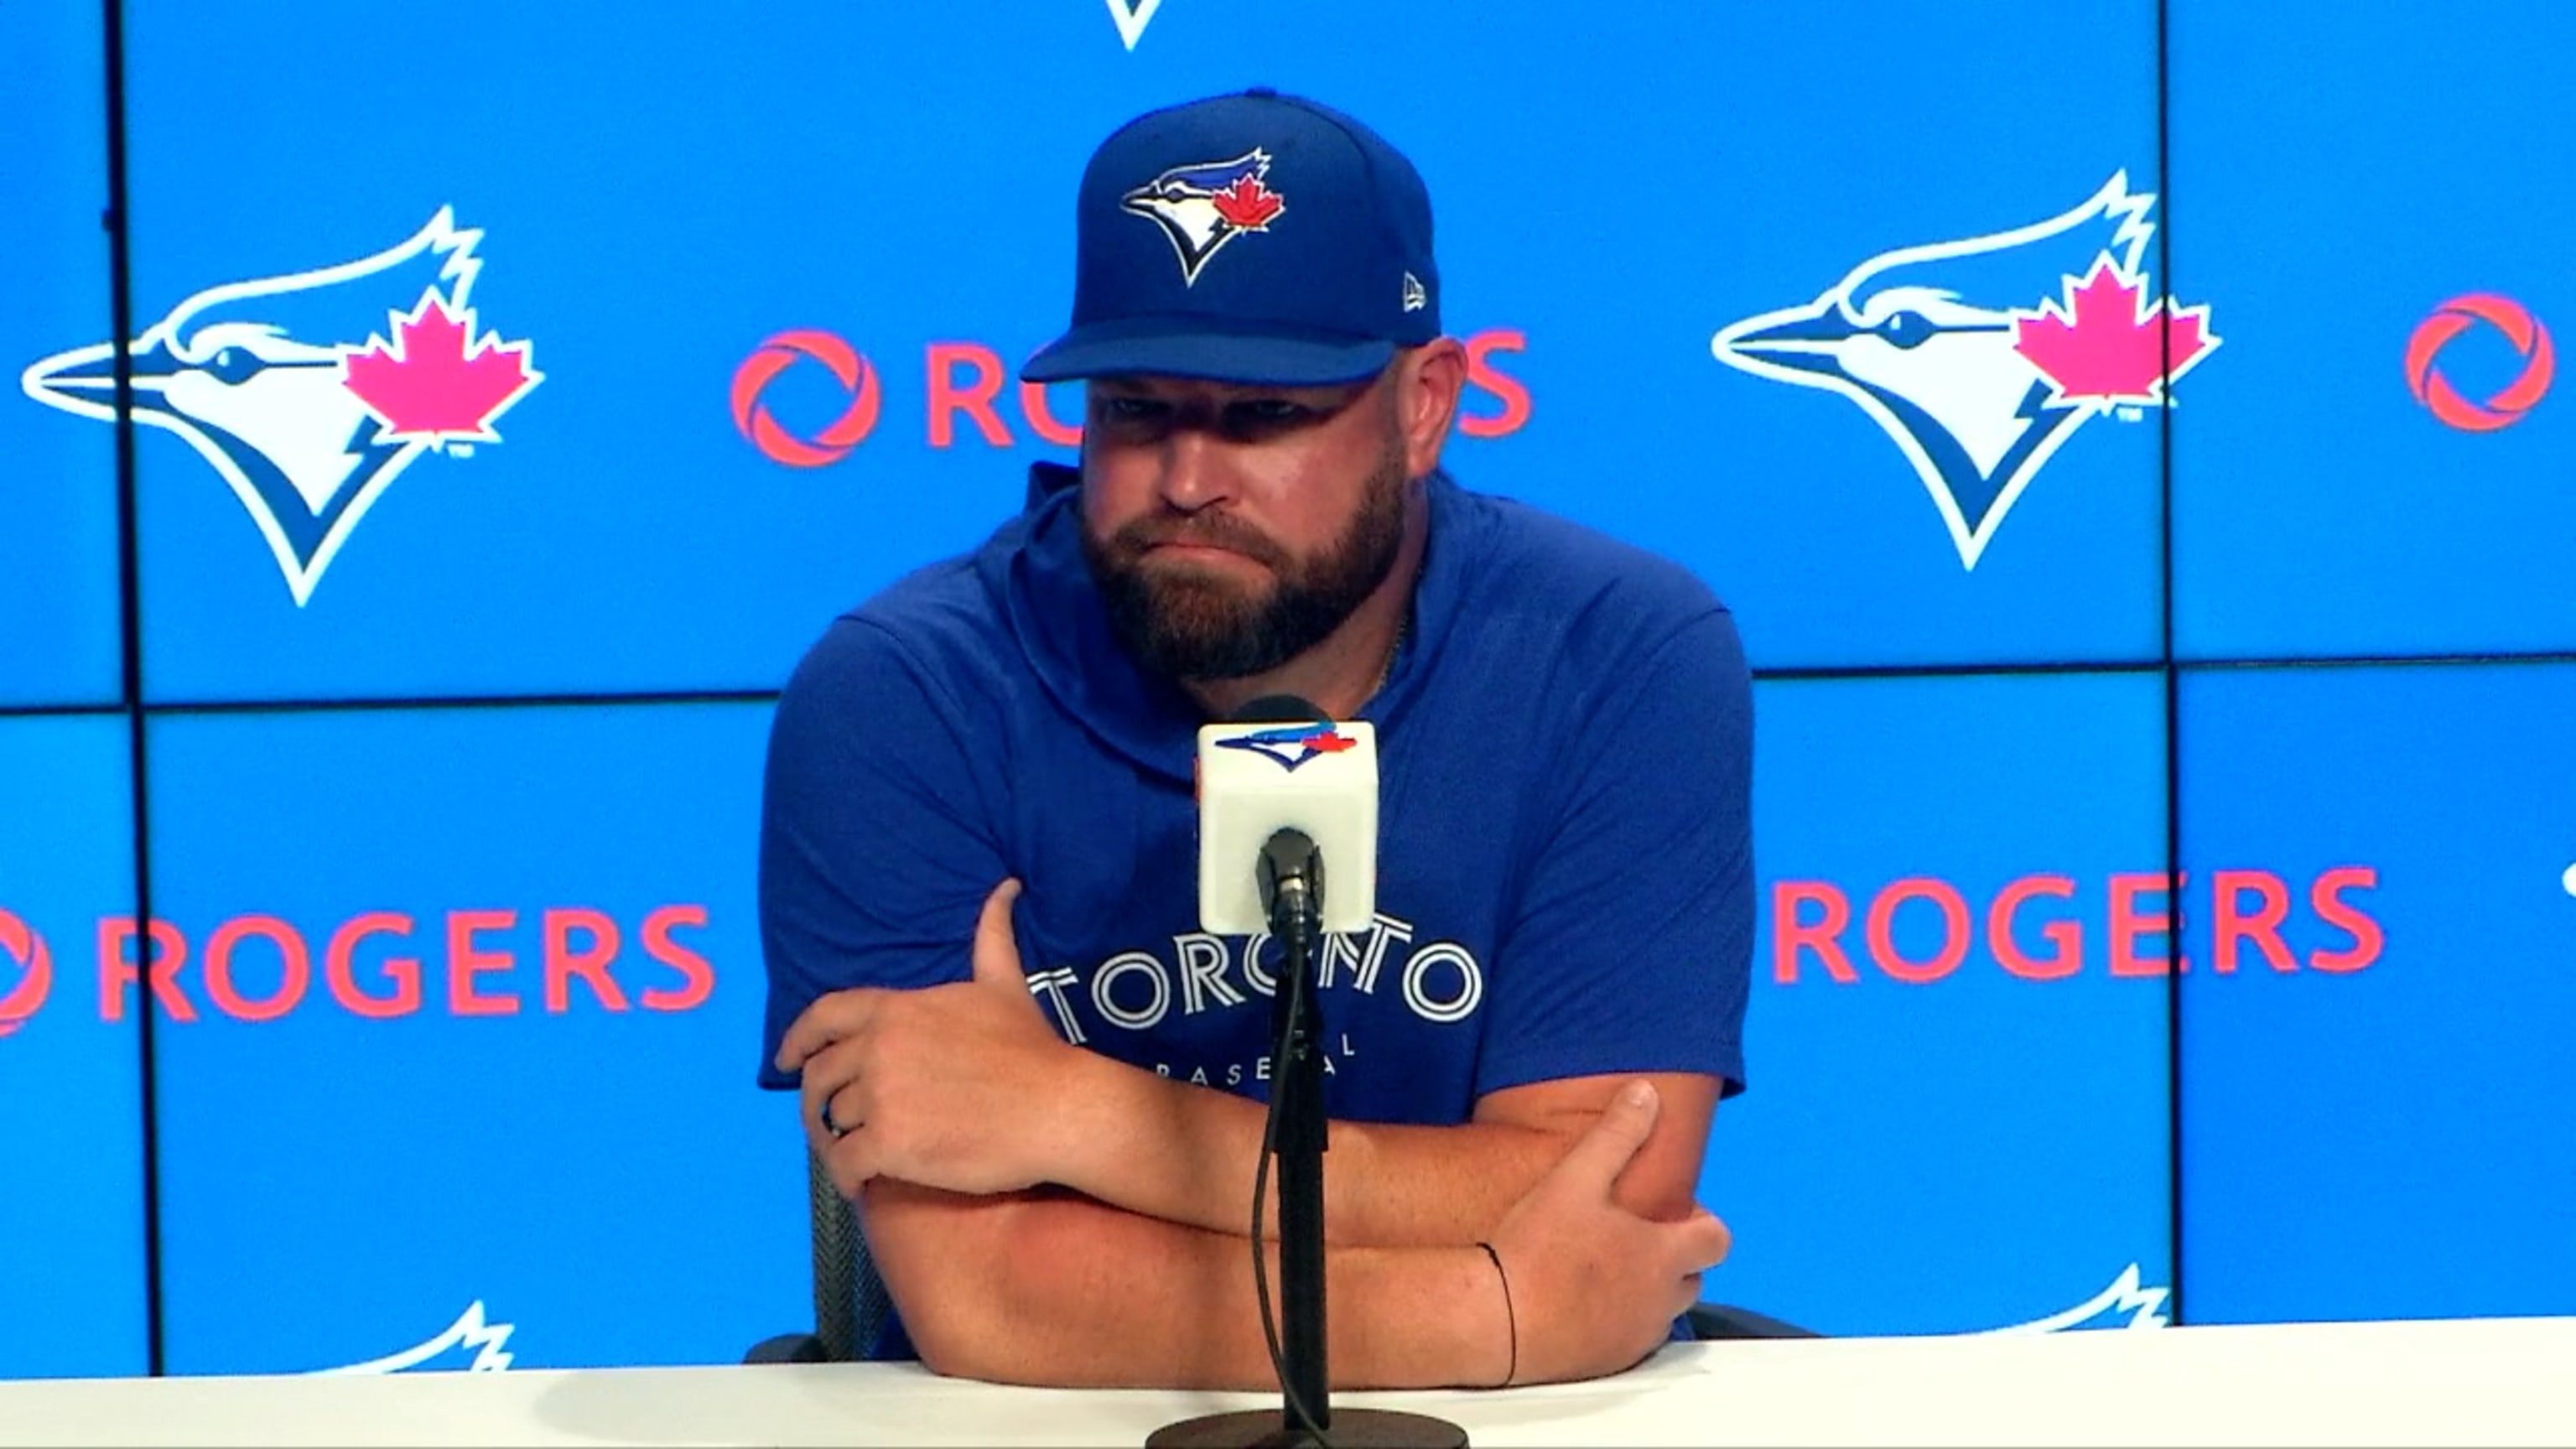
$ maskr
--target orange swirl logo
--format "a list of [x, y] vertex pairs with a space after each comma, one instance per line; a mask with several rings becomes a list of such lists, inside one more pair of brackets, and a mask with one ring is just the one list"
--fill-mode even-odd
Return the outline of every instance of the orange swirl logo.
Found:
[[[739, 366], [730, 387], [731, 415], [740, 434], [772, 460], [795, 467], [822, 467], [839, 461], [869, 434], [878, 419], [881, 388], [874, 368], [844, 340], [829, 332], [799, 328], [770, 336]], [[851, 398], [840, 417], [810, 439], [801, 439], [788, 432], [759, 400], [770, 381], [800, 360], [820, 361], [834, 376]]]
[[14, 958], [24, 971], [16, 985], [0, 996], [0, 1038], [11, 1034], [41, 1007], [49, 993], [52, 971], [49, 949], [41, 936], [13, 913], [0, 908], [0, 953]]
[[[2492, 294], [2469, 294], [2445, 301], [2417, 327], [2408, 344], [2406, 362], [2407, 381], [2414, 398], [2448, 426], [2469, 431], [2495, 431], [2519, 421], [2547, 392], [2554, 374], [2554, 351], [2548, 332], [2527, 309], [2512, 300]], [[2473, 402], [2460, 394], [2436, 364], [2439, 352], [2455, 338], [2481, 321], [2499, 330], [2514, 347], [2524, 363], [2519, 374], [2503, 388], [2482, 401]]]

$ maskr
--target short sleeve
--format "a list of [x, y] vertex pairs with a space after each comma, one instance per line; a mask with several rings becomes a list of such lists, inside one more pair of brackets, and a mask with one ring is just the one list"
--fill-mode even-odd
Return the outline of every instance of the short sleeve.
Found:
[[1742, 1091], [1745, 1080], [1741, 1037], [1748, 996], [1754, 913], [1750, 807], [1752, 705], [1749, 674], [1731, 616], [1713, 604], [1658, 645], [1622, 661], [1560, 727], [1555, 757], [1540, 768], [1559, 782], [1516, 876], [1517, 908], [1500, 943], [1477, 1079], [1478, 1095], [1539, 1081], [1622, 1072], [1694, 1072], [1720, 1077], [1724, 1096]]
[[806, 656], [783, 691], [770, 730], [760, 828], [758, 902], [768, 990], [759, 1079], [764, 1088], [793, 1088], [797, 1080], [770, 1065], [785, 1031], [815, 998], [855, 986], [915, 988], [968, 979], [973, 928], [984, 899], [1006, 873], [988, 792], [999, 775], [998, 761], [979, 767], [970, 709], [881, 626], [856, 616], [838, 621]]

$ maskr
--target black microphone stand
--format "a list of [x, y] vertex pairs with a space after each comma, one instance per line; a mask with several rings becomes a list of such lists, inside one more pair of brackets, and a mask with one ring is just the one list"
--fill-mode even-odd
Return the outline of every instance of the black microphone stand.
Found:
[[[1311, 882], [1296, 875], [1283, 876], [1276, 891], [1265, 889], [1274, 935], [1282, 943], [1284, 959], [1274, 999], [1275, 1038], [1284, 1045], [1273, 1090], [1281, 1099], [1278, 1139], [1280, 1307], [1285, 1427], [1291, 1433], [1308, 1428], [1300, 1414], [1312, 1415], [1312, 1430], [1331, 1429], [1326, 1321], [1323, 1169], [1330, 1134], [1324, 1100], [1323, 1061], [1316, 1043], [1316, 1008], [1311, 999], [1315, 940], [1320, 934], [1321, 861], [1306, 847], [1313, 864]], [[1274, 874], [1275, 849], [1263, 852], [1265, 887]]]
[[1273, 1066], [1271, 1144], [1278, 1161], [1280, 1314], [1279, 1353], [1283, 1407], [1279, 1412], [1249, 1411], [1203, 1416], [1166, 1425], [1147, 1438], [1148, 1449], [1221, 1449], [1347, 1446], [1351, 1449], [1463, 1449], [1469, 1441], [1462, 1427], [1444, 1420], [1406, 1412], [1354, 1409], [1335, 1416], [1329, 1399], [1323, 1173], [1329, 1133], [1317, 1004], [1314, 999], [1314, 963], [1322, 928], [1323, 861], [1311, 838], [1292, 828], [1275, 832], [1259, 857], [1259, 886], [1272, 933], [1284, 950], [1273, 994], [1273, 1040], [1280, 1045]]

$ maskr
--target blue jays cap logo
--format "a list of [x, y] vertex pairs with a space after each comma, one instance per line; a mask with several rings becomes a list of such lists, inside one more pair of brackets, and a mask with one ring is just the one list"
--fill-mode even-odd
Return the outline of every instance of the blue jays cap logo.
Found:
[[1196, 163], [1173, 167], [1121, 196], [1121, 209], [1154, 222], [1171, 242], [1179, 261], [1186, 286], [1193, 285], [1204, 265], [1230, 241], [1246, 232], [1263, 232], [1285, 210], [1286, 198], [1265, 184], [1272, 158], [1258, 147], [1228, 161]]
[[1360, 741], [1328, 724], [1315, 723], [1275, 727], [1216, 741], [1219, 746], [1255, 752], [1271, 759], [1290, 771], [1319, 756], [1339, 753], [1355, 748]]
[[1717, 331], [1711, 342], [1716, 359], [1756, 376], [1837, 392], [1860, 406], [1897, 444], [1930, 494], [1965, 568], [1973, 569], [2001, 522], [2047, 461], [2089, 420], [2117, 411], [2126, 419], [2168, 404], [2167, 385], [2203, 360], [2221, 341], [2208, 327], [2209, 308], [2154, 298], [2145, 267], [2154, 195], [2131, 192], [2121, 171], [2080, 206], [2013, 231], [1892, 250], [1869, 258], [1811, 302], [1746, 318]]
[[[297, 605], [304, 604], [348, 537], [384, 489], [427, 452], [466, 458], [476, 445], [502, 441], [492, 423], [543, 379], [533, 366], [532, 344], [481, 331], [469, 295], [483, 263], [474, 253], [483, 233], [456, 227], [451, 209], [442, 206], [416, 234], [386, 250], [341, 265], [209, 287], [181, 302], [130, 344], [133, 418], [182, 436], [225, 481], [263, 535]], [[98, 342], [38, 360], [22, 373], [22, 388], [34, 400], [78, 415], [114, 421], [115, 346]]]

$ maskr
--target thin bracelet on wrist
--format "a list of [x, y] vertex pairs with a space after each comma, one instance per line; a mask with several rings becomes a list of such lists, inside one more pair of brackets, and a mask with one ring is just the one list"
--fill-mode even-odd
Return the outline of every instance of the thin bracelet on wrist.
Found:
[[1480, 1241], [1475, 1245], [1483, 1250], [1493, 1265], [1502, 1288], [1505, 1306], [1510, 1345], [1507, 1371], [1499, 1387], [1510, 1387], [1517, 1375], [1517, 1322], [1508, 1278], [1497, 1251], [1490, 1242]]

